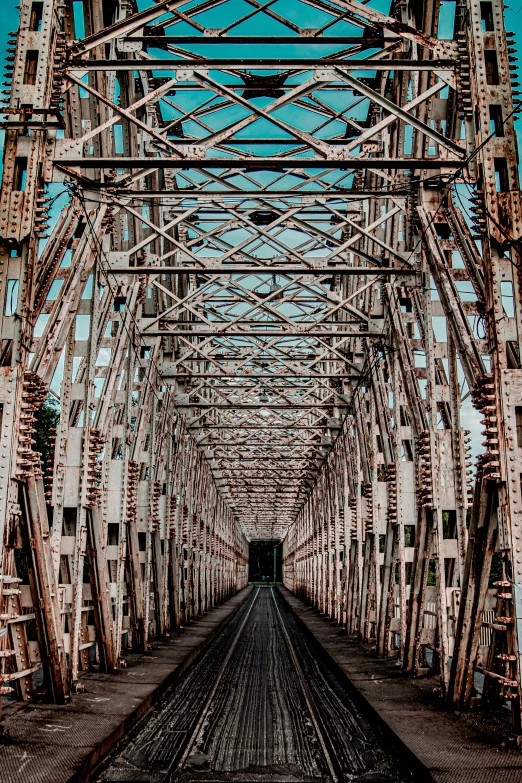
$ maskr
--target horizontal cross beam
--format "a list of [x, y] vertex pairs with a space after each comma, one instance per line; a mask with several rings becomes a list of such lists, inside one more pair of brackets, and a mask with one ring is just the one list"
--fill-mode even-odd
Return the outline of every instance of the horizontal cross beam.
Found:
[[209, 158], [185, 157], [181, 158], [161, 157], [143, 157], [111, 156], [103, 157], [88, 156], [84, 157], [55, 158], [53, 162], [60, 168], [111, 169], [142, 169], [146, 167], [157, 169], [253, 169], [260, 170], [313, 169], [332, 169], [348, 171], [354, 169], [400, 169], [404, 170], [425, 169], [454, 169], [463, 165], [463, 160], [437, 157], [423, 158], [355, 158], [349, 157], [345, 159], [339, 157], [323, 158], [304, 158], [254, 157], [234, 159], [213, 157]]
[[[326, 404], [319, 403], [315, 404], [302, 403], [288, 404], [238, 403], [178, 403], [179, 408], [195, 408], [246, 409], [275, 409], [273, 410], [285, 409], [300, 410], [298, 409], [330, 408], [334, 407], [341, 408], [349, 407], [347, 403], [342, 403], [336, 401]], [[261, 425], [255, 429], [263, 429]]]
[[[279, 496], [291, 496], [294, 500], [295, 503], [301, 498], [305, 497], [307, 493], [304, 491], [295, 491], [280, 489], [273, 489], [269, 494], [276, 494]], [[265, 489], [261, 487], [257, 490], [258, 485], [253, 485], [248, 492], [236, 491], [238, 492], [230, 493], [234, 499], [245, 498], [249, 498], [251, 493], [254, 495], [261, 495], [266, 493]]]
[[[317, 430], [322, 431], [329, 429], [326, 425], [320, 426], [296, 425], [290, 424], [285, 426], [281, 425], [267, 425], [260, 423], [257, 425], [245, 425], [235, 422], [230, 424], [203, 424], [196, 426], [189, 426], [189, 429], [199, 429], [203, 430], [208, 429], [224, 429], [245, 430], [249, 429], [254, 430], [266, 429], [281, 430], [285, 431], [290, 430]], [[329, 428], [333, 430], [338, 428]]]
[[393, 189], [364, 190], [346, 189], [337, 186], [331, 190], [312, 190], [308, 189], [304, 192], [296, 190], [272, 190], [266, 191], [260, 190], [252, 191], [242, 190], [234, 187], [223, 190], [180, 188], [175, 191], [163, 190], [141, 190], [122, 188], [120, 183], [102, 182], [91, 182], [90, 185], [96, 189], [123, 197], [135, 197], [141, 200], [154, 199], [165, 199], [182, 200], [188, 198], [196, 198], [203, 203], [208, 200], [223, 199], [229, 199], [233, 197], [258, 201], [269, 201], [284, 198], [300, 199], [305, 203], [309, 203], [318, 198], [329, 200], [337, 200], [341, 197], [358, 200], [373, 198], [405, 197], [411, 192], [400, 184], [393, 185]]
[[[362, 377], [359, 375], [323, 373], [298, 374], [292, 370], [292, 374], [288, 375], [288, 370], [285, 374], [259, 373], [247, 373], [239, 371], [234, 373], [180, 373], [164, 371], [161, 374], [162, 379], [175, 378], [178, 380], [207, 379], [222, 379], [229, 378], [238, 379], [242, 378], [255, 380], [268, 379], [308, 380], [331, 379], [348, 380], [358, 381]], [[294, 384], [292, 386], [283, 388], [293, 388]]]
[[[199, 45], [204, 44], [257, 44], [262, 43], [291, 45], [302, 44], [304, 38], [298, 35], [290, 36], [277, 35], [271, 36], [222, 35], [220, 29], [205, 32], [205, 36], [175, 35], [147, 35], [143, 36], [133, 35], [126, 38], [130, 42], [139, 42], [146, 43], [155, 48], [172, 45], [187, 44]], [[306, 44], [330, 44], [357, 45], [369, 48], [379, 48], [383, 46], [384, 38], [377, 36], [373, 37], [329, 35], [316, 35], [315, 30], [313, 35], [306, 34]], [[385, 38], [387, 44], [400, 41], [403, 39], [390, 37]]]
[[[376, 70], [381, 71], [454, 71], [458, 62], [450, 59], [437, 59], [433, 60], [354, 58], [347, 60], [333, 60], [329, 62], [322, 58], [315, 59], [299, 58], [270, 58], [266, 59], [250, 58], [213, 58], [210, 63], [195, 59], [163, 59], [140, 60], [138, 64], [135, 59], [83, 60], [73, 60], [67, 65], [66, 72], [79, 71], [139, 71], [175, 71], [187, 69], [194, 69], [201, 72], [223, 68], [227, 70], [257, 69], [272, 70], [292, 68], [310, 70], [317, 68], [326, 71], [330, 65], [340, 71]], [[244, 90], [252, 89], [251, 85], [237, 85]], [[266, 43], [272, 45], [273, 38], [265, 37]], [[199, 43], [206, 43], [209, 39], [199, 38]], [[293, 89], [296, 85], [287, 85], [287, 89]], [[230, 44], [233, 40], [229, 38], [224, 40]], [[296, 38], [293, 43], [298, 43], [300, 39]], [[197, 89], [201, 91], [201, 86], [197, 84]]]
[[336, 337], [353, 338], [383, 338], [383, 332], [369, 331], [351, 332], [331, 330], [327, 331], [301, 331], [295, 330], [291, 331], [271, 330], [260, 331], [253, 330], [247, 331], [243, 331], [239, 329], [193, 329], [189, 331], [178, 330], [174, 331], [170, 331], [166, 329], [160, 330], [156, 329], [152, 330], [147, 330], [142, 318], [141, 326], [144, 335], [149, 336], [182, 337], [186, 338], [195, 337], [249, 337], [253, 338], [266, 337], [277, 337], [286, 338], [291, 337], [314, 338]]
[[410, 267], [373, 267], [325, 266], [305, 267], [293, 266], [289, 267], [272, 265], [268, 266], [243, 266], [239, 265], [222, 267], [204, 266], [200, 267], [194, 266], [116, 266], [112, 265], [109, 269], [110, 272], [121, 274], [141, 274], [150, 275], [154, 274], [175, 275], [186, 274], [190, 275], [199, 274], [209, 275], [252, 274], [282, 275], [286, 274], [307, 275], [311, 274], [321, 276], [334, 274], [343, 276], [358, 275], [364, 276], [369, 275], [381, 275], [385, 276], [400, 275], [416, 275], [417, 271]]
[[[308, 459], [309, 457], [301, 457], [297, 456], [291, 457], [292, 453], [299, 449], [305, 449], [309, 451], [317, 450], [320, 444], [317, 440], [306, 442], [292, 443], [290, 446], [287, 440], [276, 441], [272, 440], [268, 443], [262, 440], [251, 440], [249, 437], [247, 441], [238, 443], [231, 441], [208, 441], [198, 440], [198, 445], [206, 445], [221, 449], [231, 448], [237, 450], [243, 448], [264, 447], [276, 447], [277, 453], [286, 457], [296, 459]], [[225, 459], [224, 455], [216, 458]], [[237, 459], [231, 455], [230, 459]], [[283, 450], [288, 448], [288, 452]], [[240, 454], [245, 452], [239, 452]]]

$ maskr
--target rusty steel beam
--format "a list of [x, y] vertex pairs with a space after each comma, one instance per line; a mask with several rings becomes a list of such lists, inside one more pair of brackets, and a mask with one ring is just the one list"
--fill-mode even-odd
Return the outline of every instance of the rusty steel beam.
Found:
[[[111, 673], [129, 650], [140, 650], [242, 588], [248, 579], [248, 540], [283, 538], [285, 585], [386, 657], [395, 657], [410, 676], [435, 675], [449, 706], [509, 706], [515, 733], [521, 737], [522, 451], [522, 287], [519, 279], [522, 212], [518, 176], [512, 36], [504, 30], [502, 1], [456, 0], [453, 39], [436, 38], [441, 2], [391, 4], [390, 16], [355, 0], [305, 0], [301, 27], [269, 5], [255, 11], [281, 27], [281, 35], [243, 36], [244, 13], [234, 3], [217, 2], [227, 22], [198, 36], [176, 32], [180, 18], [194, 21], [208, 2], [164, 0], [135, 13], [133, 2], [115, 2], [109, 12], [101, 0], [43, 0], [41, 20], [29, 0], [20, 0], [20, 29], [10, 42], [0, 223], [0, 431], [0, 638], [2, 695], [28, 701], [34, 697], [34, 671], [41, 665], [46, 699], [64, 702], [93, 663]], [[484, 420], [483, 449], [466, 427], [468, 396]], [[235, 57], [222, 47], [262, 42], [271, 57]], [[306, 26], [309, 10], [328, 19], [323, 30]], [[37, 641], [30, 639], [20, 618], [34, 613]], [[351, 35], [327, 34], [333, 22], [349, 22]], [[486, 677], [482, 694], [474, 690], [475, 673]], [[342, 109], [332, 105], [332, 92], [343, 92]], [[63, 186], [57, 209], [50, 186]], [[289, 47], [297, 44], [308, 54], [296, 58]], [[325, 57], [311, 43], [334, 48]], [[83, 40], [75, 27], [82, 15]]]
[[[332, 169], [337, 170], [345, 165], [347, 170], [382, 169], [410, 170], [415, 163], [415, 169], [428, 170], [450, 169], [457, 171], [462, 163], [462, 158], [418, 158], [413, 160], [405, 158], [374, 158], [340, 157], [336, 156], [327, 158], [299, 157], [292, 167], [302, 169]], [[171, 170], [180, 169], [229, 169], [280, 170], [284, 162], [279, 157], [251, 157], [239, 160], [215, 157], [209, 158], [190, 157], [186, 155], [181, 158], [155, 157], [147, 164], [150, 168]], [[63, 156], [52, 160], [56, 166], [73, 175], [76, 168], [89, 169], [136, 169], [144, 165], [144, 161], [138, 157], [68, 157]]]
[[[239, 69], [284, 68], [297, 70], [318, 68], [323, 69], [331, 65], [343, 71], [373, 70], [382, 71], [389, 70], [389, 63], [381, 59], [363, 58], [351, 58], [347, 60], [336, 60], [329, 61], [322, 58], [316, 61], [311, 58], [300, 59], [278, 58], [228, 58], [211, 58], [211, 68]], [[81, 71], [128, 71], [134, 69], [133, 61], [123, 60], [77, 60], [71, 59], [66, 72]], [[143, 71], [156, 71], [192, 68], [209, 71], [209, 64], [196, 59], [165, 60], [156, 58], [152, 61], [142, 60], [138, 68]], [[455, 62], [447, 59], [431, 60], [416, 60], [414, 64], [410, 58], [403, 60], [394, 58], [394, 69], [401, 71], [431, 71], [435, 69], [441, 71], [454, 71], [456, 67]], [[273, 38], [266, 38], [265, 43], [271, 43]], [[150, 39], [142, 39], [148, 43]]]
[[155, 274], [166, 275], [196, 274], [215, 275], [221, 275], [225, 273], [246, 275], [251, 274], [278, 274], [282, 275], [291, 274], [309, 274], [326, 276], [331, 273], [344, 276], [353, 275], [357, 276], [376, 275], [388, 276], [397, 275], [417, 275], [417, 270], [407, 267], [382, 267], [378, 265], [374, 267], [344, 267], [333, 264], [327, 267], [315, 267], [311, 268], [274, 266], [258, 266], [242, 267], [235, 264], [228, 267], [215, 267], [208, 265], [197, 267], [184, 266], [176, 267], [169, 266], [157, 267], [146, 267], [132, 266], [126, 267], [112, 266], [108, 269], [108, 273], [137, 275], [138, 274], [151, 275]]

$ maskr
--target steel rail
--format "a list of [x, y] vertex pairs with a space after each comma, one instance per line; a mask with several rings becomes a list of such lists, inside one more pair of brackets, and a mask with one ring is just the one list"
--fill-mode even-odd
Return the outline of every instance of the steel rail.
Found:
[[199, 715], [195, 727], [187, 739], [181, 757], [179, 752], [167, 770], [166, 780], [170, 779], [174, 769], [184, 766], [197, 739], [206, 718], [211, 703], [222, 679], [226, 669], [259, 595], [259, 586], [237, 632], [218, 671], [215, 681]]
[[331, 776], [334, 783], [344, 780], [344, 776], [340, 768], [332, 748], [326, 731], [316, 707], [313, 697], [304, 673], [282, 617], [275, 596], [274, 588], [270, 588], [272, 591], [272, 596], [282, 632], [286, 642], [288, 650], [302, 689], [316, 733], [318, 738]]

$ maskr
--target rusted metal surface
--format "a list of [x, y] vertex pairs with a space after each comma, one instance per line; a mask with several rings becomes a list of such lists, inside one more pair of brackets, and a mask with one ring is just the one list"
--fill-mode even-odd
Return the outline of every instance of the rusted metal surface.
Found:
[[[0, 220], [1, 256], [0, 493], [3, 693], [8, 698], [65, 700], [82, 672], [94, 666], [113, 672], [126, 648], [139, 649], [246, 585], [248, 539], [284, 539], [284, 583], [386, 656], [397, 656], [411, 676], [436, 673], [450, 705], [476, 704], [475, 674], [486, 677], [481, 702], [510, 705], [515, 733], [520, 735], [520, 628], [522, 624], [521, 453], [522, 444], [521, 291], [518, 278], [521, 224], [511, 37], [504, 29], [502, 4], [457, 0], [452, 39], [439, 38], [440, 1], [391, 3], [388, 15], [366, 3], [314, 0], [292, 5], [164, 2], [139, 11], [133, 1], [21, 0], [19, 33], [12, 38]], [[34, 415], [51, 384], [59, 391], [60, 413], [45, 481], [32, 442]], [[470, 460], [470, 401], [483, 415], [485, 439], [475, 475]], [[69, 192], [69, 206], [49, 218], [58, 186]]]

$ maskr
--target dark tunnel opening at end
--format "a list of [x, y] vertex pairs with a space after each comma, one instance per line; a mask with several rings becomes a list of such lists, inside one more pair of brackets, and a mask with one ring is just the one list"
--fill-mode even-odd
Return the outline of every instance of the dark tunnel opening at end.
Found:
[[249, 563], [248, 580], [250, 584], [267, 584], [282, 583], [282, 541], [275, 539], [269, 540], [253, 540], [249, 542]]

